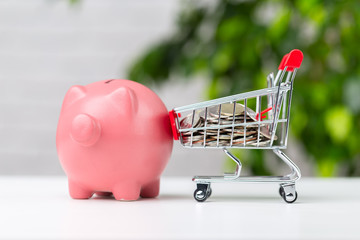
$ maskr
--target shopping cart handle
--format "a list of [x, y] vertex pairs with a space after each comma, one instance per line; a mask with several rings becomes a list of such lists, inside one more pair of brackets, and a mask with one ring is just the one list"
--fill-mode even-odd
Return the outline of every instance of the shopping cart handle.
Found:
[[279, 64], [278, 70], [284, 70], [286, 60], [288, 59], [289, 54], [288, 54], [284, 55], [284, 56], [281, 61], [280, 66]]
[[280, 64], [278, 69], [280, 70], [284, 70], [285, 67], [287, 67], [286, 71], [293, 71], [295, 67], [296, 68], [299, 68], [301, 65], [303, 58], [303, 54], [300, 50], [296, 49], [294, 49], [289, 53], [284, 56]]

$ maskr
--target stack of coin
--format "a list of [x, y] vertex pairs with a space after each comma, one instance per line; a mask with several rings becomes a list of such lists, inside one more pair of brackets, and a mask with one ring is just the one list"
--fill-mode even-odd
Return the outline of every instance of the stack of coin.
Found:
[[[269, 124], [260, 124], [256, 123], [245, 126], [247, 127], [241, 126], [224, 126], [226, 125], [239, 124], [244, 123], [246, 118], [246, 123], [257, 122], [255, 118], [256, 114], [252, 109], [247, 108], [245, 113], [245, 107], [241, 104], [236, 103], [234, 112], [234, 104], [221, 104], [223, 105], [208, 108], [206, 118], [204, 111], [195, 112], [194, 117], [192, 113], [183, 118], [180, 122], [180, 129], [185, 130], [181, 132], [182, 140], [185, 145], [204, 146], [244, 146], [244, 141], [246, 146], [269, 146], [271, 136], [269, 132]], [[187, 132], [186, 129], [190, 129]], [[275, 141], [277, 138], [275, 135]]]

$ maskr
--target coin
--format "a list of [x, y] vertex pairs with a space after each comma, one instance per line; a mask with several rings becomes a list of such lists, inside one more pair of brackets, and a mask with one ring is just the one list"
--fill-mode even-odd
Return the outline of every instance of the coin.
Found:
[[[221, 104], [221, 113], [220, 110], [220, 105], [208, 108], [208, 115], [205, 117], [205, 111], [195, 111], [195, 115], [192, 113], [184, 117], [180, 122], [180, 129], [185, 130], [181, 132], [183, 143], [188, 143], [192, 142], [193, 145], [204, 145], [204, 136], [205, 134], [205, 146], [226, 146], [243, 144], [251, 146], [265, 146], [270, 144], [271, 135], [269, 129], [270, 123], [260, 123], [255, 119], [256, 113], [251, 109], [246, 107], [246, 113], [244, 112], [245, 108], [243, 104], [236, 103], [234, 112], [234, 104], [229, 103], [227, 104]], [[246, 118], [246, 123], [254, 122], [254, 124], [243, 126], [235, 126], [233, 125], [245, 123], [244, 122]], [[220, 127], [225, 125], [232, 125], [232, 127]], [[277, 140], [276, 134], [273, 139]], [[197, 130], [196, 128], [202, 128]], [[190, 129], [187, 132], [186, 129]]]
[[229, 116], [238, 115], [239, 115], [244, 112], [244, 105], [237, 103], [235, 105], [235, 112], [234, 109], [234, 104], [232, 103], [229, 103], [225, 104], [221, 104], [221, 115]]
[[202, 124], [201, 122], [202, 120], [199, 115], [199, 113], [195, 112], [194, 118], [192, 113], [190, 114], [189, 114], [180, 121], [180, 129], [195, 128]]

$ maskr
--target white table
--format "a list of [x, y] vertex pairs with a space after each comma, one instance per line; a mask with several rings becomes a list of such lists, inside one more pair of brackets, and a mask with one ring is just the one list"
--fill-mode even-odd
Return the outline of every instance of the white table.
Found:
[[162, 178], [160, 197], [153, 199], [143, 199], [133, 202], [125, 202], [117, 201], [112, 198], [93, 198], [89, 200], [74, 200], [69, 197], [67, 190], [67, 181], [65, 177], [4, 177], [0, 178], [0, 239], [7, 239], [116, 239], [360, 239], [360, 179], [301, 179], [296, 186], [299, 196], [295, 204], [287, 204], [279, 197], [277, 184], [246, 184], [240, 183], [212, 184], [213, 194], [204, 204], [196, 202], [192, 195], [196, 185], [188, 178]]

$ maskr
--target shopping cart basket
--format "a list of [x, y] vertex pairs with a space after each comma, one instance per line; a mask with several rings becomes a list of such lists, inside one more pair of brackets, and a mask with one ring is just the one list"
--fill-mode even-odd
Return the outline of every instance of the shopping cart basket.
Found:
[[[280, 150], [286, 148], [287, 144], [291, 102], [294, 78], [303, 58], [302, 52], [295, 49], [284, 56], [279, 66], [276, 76], [269, 74], [267, 88], [225, 97], [173, 109], [169, 114], [173, 132], [174, 139], [180, 141], [181, 145], [188, 148], [221, 148], [227, 156], [235, 162], [237, 166], [235, 173], [222, 176], [196, 176], [192, 179], [197, 185], [194, 195], [195, 199], [200, 202], [204, 201], [212, 194], [211, 183], [220, 182], [272, 182], [280, 184], [279, 192], [282, 198], [288, 203], [296, 202], [297, 194], [294, 183], [301, 177], [300, 169]], [[254, 149], [270, 149], [291, 168], [291, 173], [284, 176], [258, 176], [244, 177], [240, 176], [242, 164], [228, 149], [231, 148]], [[264, 116], [266, 112], [268, 116]]]

